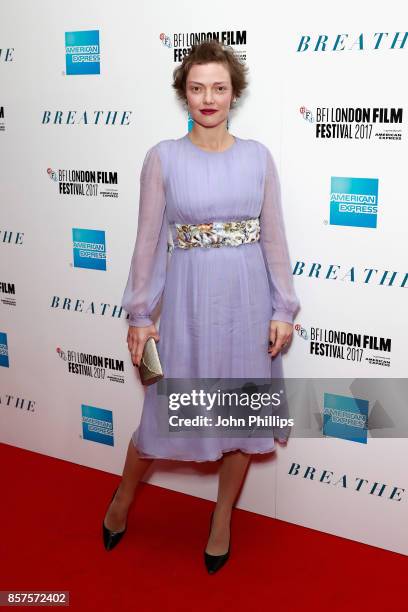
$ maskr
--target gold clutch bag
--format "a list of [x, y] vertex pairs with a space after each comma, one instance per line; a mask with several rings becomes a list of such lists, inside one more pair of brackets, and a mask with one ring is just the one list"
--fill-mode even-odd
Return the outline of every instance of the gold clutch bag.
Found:
[[155, 339], [153, 337], [149, 337], [144, 346], [139, 369], [142, 384], [147, 386], [155, 383], [163, 377], [163, 372]]

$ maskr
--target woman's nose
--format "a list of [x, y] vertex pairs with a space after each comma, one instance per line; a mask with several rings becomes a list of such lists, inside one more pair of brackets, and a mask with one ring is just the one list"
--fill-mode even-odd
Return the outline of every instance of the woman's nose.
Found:
[[213, 102], [213, 98], [212, 91], [209, 91], [205, 93], [204, 99], [205, 103], [211, 103]]

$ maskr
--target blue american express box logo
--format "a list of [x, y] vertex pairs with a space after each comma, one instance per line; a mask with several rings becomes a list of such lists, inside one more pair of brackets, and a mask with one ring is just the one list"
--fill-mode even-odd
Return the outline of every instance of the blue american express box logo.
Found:
[[377, 228], [378, 199], [378, 179], [368, 178], [331, 177], [331, 184], [330, 207], [330, 225], [336, 225]]
[[100, 57], [99, 30], [92, 30], [90, 31], [66, 32], [65, 37], [66, 63], [66, 75], [100, 74]]
[[3, 332], [0, 332], [0, 366], [7, 367], [9, 367], [8, 342], [7, 344], [7, 334]]
[[106, 270], [106, 254], [105, 231], [101, 230], [78, 228], [72, 228], [73, 246], [73, 259], [74, 267], [102, 270]]
[[324, 393], [323, 420], [323, 434], [328, 436], [340, 438], [367, 444], [367, 426], [369, 401], [364, 399], [357, 398], [329, 393]]
[[81, 407], [82, 409], [82, 423], [83, 439], [89, 440], [107, 445], [114, 446], [113, 426], [112, 411], [109, 410], [83, 404]]

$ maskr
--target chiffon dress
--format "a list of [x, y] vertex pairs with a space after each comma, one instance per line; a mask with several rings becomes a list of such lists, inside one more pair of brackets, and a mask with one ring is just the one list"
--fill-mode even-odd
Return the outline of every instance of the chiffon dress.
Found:
[[[233, 145], [221, 152], [208, 152], [195, 145], [186, 133], [182, 138], [162, 140], [147, 150], [140, 176], [140, 192], [137, 233], [128, 278], [121, 305], [128, 314], [128, 325], [143, 327], [153, 323], [152, 314], [157, 305], [161, 306], [157, 345], [165, 378], [279, 378], [283, 377], [281, 353], [272, 358], [268, 352], [270, 320], [277, 320], [292, 323], [300, 303], [295, 291], [282, 210], [280, 184], [276, 165], [269, 148], [257, 140], [234, 137]], [[175, 437], [159, 435], [155, 414], [157, 407], [157, 383], [146, 387], [141, 419], [132, 436], [133, 443], [142, 457], [195, 461], [216, 461], [226, 452], [239, 449], [247, 453], [266, 453], [275, 450], [274, 436], [258, 437]], [[242, 220], [260, 218], [260, 241], [235, 246], [225, 245], [220, 247], [168, 248], [172, 238], [176, 245], [175, 224], [198, 224], [216, 221]]]

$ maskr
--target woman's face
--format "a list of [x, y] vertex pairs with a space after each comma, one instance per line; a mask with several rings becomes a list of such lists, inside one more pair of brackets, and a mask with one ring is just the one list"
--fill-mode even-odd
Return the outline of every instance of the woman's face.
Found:
[[[216, 62], [211, 62], [206, 64], [194, 64], [190, 69], [187, 77], [186, 86], [186, 93], [188, 108], [192, 118], [195, 122], [205, 127], [214, 127], [227, 120], [233, 96], [231, 79], [229, 71], [224, 64]], [[215, 112], [207, 114], [203, 111], [213, 109]]]

